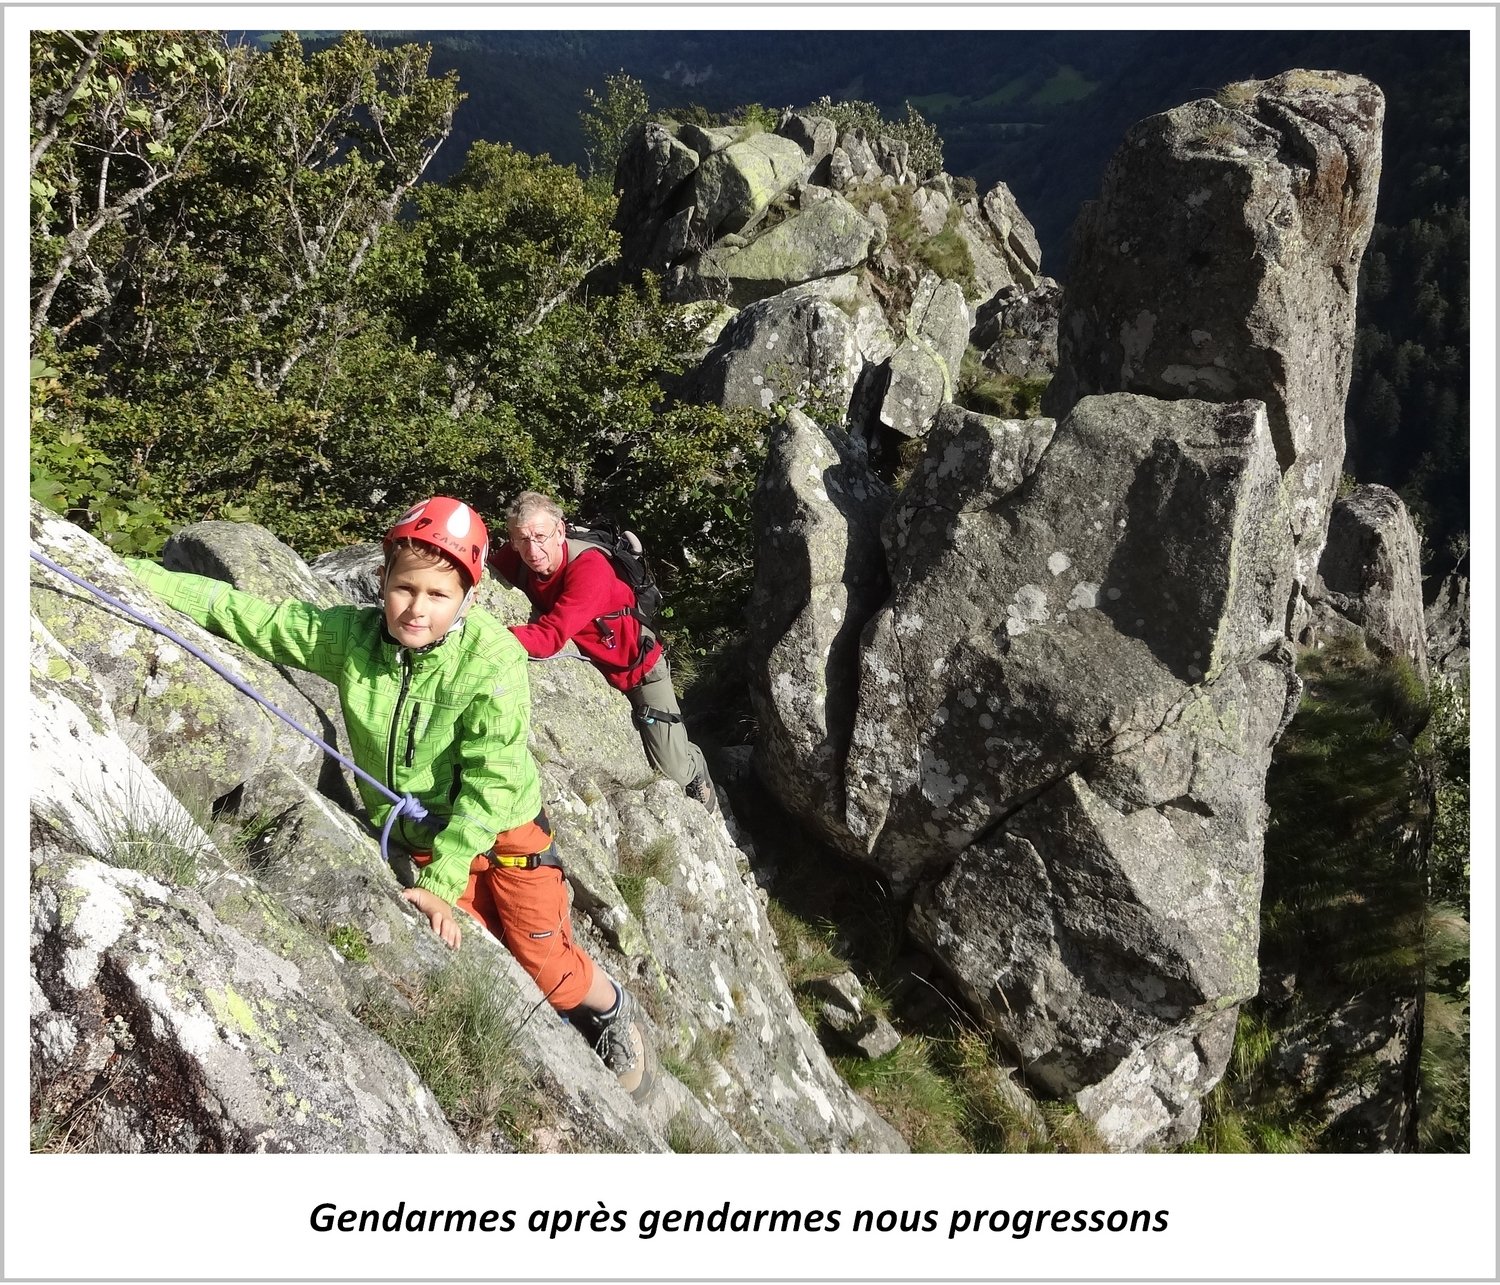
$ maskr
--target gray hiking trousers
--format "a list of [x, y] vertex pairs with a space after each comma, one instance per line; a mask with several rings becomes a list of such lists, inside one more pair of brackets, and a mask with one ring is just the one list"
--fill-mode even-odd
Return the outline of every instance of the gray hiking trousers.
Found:
[[[632, 706], [634, 722], [639, 732], [648, 761], [655, 768], [684, 788], [699, 775], [707, 776], [706, 762], [700, 749], [689, 740], [674, 690], [667, 660], [663, 653], [640, 684], [625, 693]], [[652, 711], [671, 716], [675, 721], [652, 716]]]

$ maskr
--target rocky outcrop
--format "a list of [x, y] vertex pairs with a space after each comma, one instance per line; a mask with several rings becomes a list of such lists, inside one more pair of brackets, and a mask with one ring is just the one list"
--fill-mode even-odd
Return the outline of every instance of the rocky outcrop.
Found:
[[[909, 928], [1014, 1052], [1032, 1081], [1076, 1099], [1117, 1146], [1165, 1145], [1195, 1131], [1199, 1098], [1221, 1075], [1234, 1024], [1225, 1014], [1255, 991], [1265, 768], [1297, 692], [1282, 628], [1294, 572], [1289, 506], [1265, 407], [1117, 396], [1084, 399], [1063, 423], [997, 421], [952, 410], [939, 420], [911, 482], [884, 519], [883, 542], [893, 590], [861, 634], [854, 722], [830, 716], [838, 671], [823, 665], [833, 648], [789, 627], [796, 609], [817, 620], [815, 601], [793, 578], [777, 611], [759, 610], [755, 655], [769, 659], [759, 693], [764, 725], [795, 715], [800, 737], [768, 737], [756, 763], [784, 801], [845, 851], [869, 861], [916, 897]], [[798, 460], [774, 458], [763, 477], [758, 529], [813, 544], [768, 502], [810, 471]], [[817, 541], [834, 550], [869, 523], [823, 500]], [[775, 601], [766, 570], [758, 600]]]
[[1469, 665], [1469, 589], [1467, 576], [1455, 571], [1444, 579], [1432, 604], [1424, 612], [1428, 653], [1434, 671], [1453, 681], [1467, 680]]
[[1362, 632], [1368, 642], [1390, 654], [1407, 657], [1425, 682], [1428, 672], [1425, 622], [1422, 603], [1419, 540], [1414, 524], [1399, 496], [1387, 487], [1371, 484], [1357, 487], [1334, 504], [1319, 570], [1319, 582], [1308, 591], [1320, 626], [1337, 632], [1339, 623], [1328, 618], [1333, 614]]
[[1294, 505], [1290, 517], [1297, 546], [1296, 580], [1307, 585], [1315, 573], [1344, 455], [1344, 411], [1353, 354], [1355, 297], [1359, 262], [1372, 228], [1379, 175], [1383, 96], [1377, 87], [1356, 76], [1300, 70], [1227, 87], [1217, 98], [1191, 102], [1133, 126], [1109, 165], [1100, 201], [1086, 205], [1077, 222], [1059, 337], [1059, 369], [1042, 402], [1047, 414], [1060, 415], [1086, 394], [1119, 391], [1229, 403], [1252, 397], [1265, 402], [1279, 461]]
[[[843, 379], [815, 368], [808, 377], [809, 389], [845, 384], [814, 408], [822, 419], [839, 412], [844, 429], [867, 441], [889, 431], [910, 438], [927, 432], [942, 404], [953, 400], [973, 315], [962, 285], [928, 272], [910, 246], [890, 244], [893, 211], [914, 214], [919, 242], [955, 233], [967, 248], [977, 298], [1007, 287], [1031, 288], [1039, 281], [1040, 253], [1033, 230], [1002, 183], [983, 197], [958, 198], [950, 175], [915, 176], [906, 144], [851, 128], [838, 136], [827, 118], [787, 113], [773, 135], [654, 122], [638, 126], [626, 141], [615, 179], [621, 194], [615, 226], [622, 236], [621, 274], [650, 270], [662, 275], [666, 297], [680, 301], [714, 301], [746, 310], [743, 326], [727, 326], [685, 382], [684, 396], [727, 406], [811, 406], [796, 390], [804, 362], [750, 340], [769, 325], [774, 334], [787, 313], [814, 317], [809, 298], [837, 306], [854, 326], [856, 350], [842, 355]], [[827, 334], [819, 347], [832, 354], [840, 325], [826, 316], [813, 322]], [[815, 355], [807, 365], [826, 367]]]
[[1062, 288], [1050, 277], [1043, 277], [1032, 290], [1010, 285], [1002, 287], [976, 309], [974, 328], [968, 341], [980, 351], [982, 365], [1002, 375], [1033, 379], [1049, 379], [1057, 366], [1058, 318], [1062, 300]]
[[[827, 783], [818, 797], [778, 791], [800, 813], [822, 807], [821, 832], [917, 894], [909, 928], [1010, 1046], [1032, 1081], [1076, 1098], [1117, 1146], [1159, 1145], [1192, 1135], [1199, 1097], [1221, 1074], [1234, 1022], [1223, 1015], [1255, 991], [1264, 772], [1296, 691], [1281, 626], [1294, 570], [1288, 504], [1264, 407], [1254, 402], [1225, 407], [1119, 395], [1085, 399], [1062, 424], [995, 421], [956, 412], [939, 421], [920, 466], [883, 525], [892, 594], [861, 635], [858, 703], [847, 744], [827, 719], [763, 776], [783, 781], [814, 778], [843, 759], [842, 791]], [[785, 663], [780, 708], [815, 708], [829, 675], [801, 679]]]
[[999, 182], [983, 196], [960, 202], [961, 216], [955, 229], [967, 247], [973, 261], [977, 291], [982, 299], [1007, 286], [1029, 292], [1040, 284], [1041, 251], [1033, 226], [1023, 213], [1007, 185]]
[[[798, 1010], [777, 957], [761, 898], [725, 828], [648, 769], [624, 704], [589, 666], [562, 663], [533, 666], [533, 749], [575, 896], [575, 929], [590, 951], [636, 992], [664, 1064], [658, 1094], [643, 1110], [630, 1102], [573, 1027], [558, 1022], [508, 953], [473, 924], [454, 957], [399, 897], [401, 869], [388, 870], [360, 820], [318, 794], [296, 737], [193, 658], [41, 568], [33, 567], [33, 1115], [38, 1122], [66, 1122], [72, 1145], [105, 1150], [663, 1150], [680, 1130], [722, 1150], [902, 1150], [901, 1138], [842, 1083]], [[474, 967], [511, 1024], [520, 1136], [493, 1125], [457, 1132], [376, 1015], [421, 1013], [457, 966]], [[157, 603], [100, 544], [34, 506], [33, 544], [53, 559], [170, 623], [287, 707], [301, 699], [276, 674]], [[177, 544], [230, 570], [250, 548], [265, 573], [337, 598], [339, 591], [263, 535], [228, 527], [191, 529]], [[200, 823], [162, 779], [167, 763], [207, 795]], [[526, 614], [520, 595], [487, 582], [480, 599], [509, 619]], [[347, 553], [341, 571], [349, 583], [368, 583]], [[120, 868], [149, 858], [155, 874]]]

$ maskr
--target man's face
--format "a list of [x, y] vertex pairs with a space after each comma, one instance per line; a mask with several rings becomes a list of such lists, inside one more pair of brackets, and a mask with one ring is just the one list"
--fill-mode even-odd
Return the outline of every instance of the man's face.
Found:
[[509, 541], [525, 564], [534, 574], [545, 577], [554, 573], [561, 564], [565, 537], [565, 523], [544, 512], [534, 512], [508, 524]]
[[418, 649], [439, 641], [445, 636], [462, 607], [465, 593], [463, 580], [455, 567], [444, 558], [424, 558], [409, 550], [399, 550], [382, 576], [383, 601], [386, 625], [391, 636], [403, 647]]

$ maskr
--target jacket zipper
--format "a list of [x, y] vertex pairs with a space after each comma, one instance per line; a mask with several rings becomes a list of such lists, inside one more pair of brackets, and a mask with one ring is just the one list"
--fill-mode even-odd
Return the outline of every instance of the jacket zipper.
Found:
[[414, 760], [417, 727], [421, 709], [420, 702], [414, 702], [413, 713], [411, 720], [408, 726], [407, 741], [405, 757], [405, 767], [409, 769], [413, 766]]
[[392, 790], [396, 790], [396, 749], [398, 741], [401, 711], [410, 686], [412, 675], [412, 662], [411, 653], [403, 647], [398, 653], [398, 658], [402, 668], [402, 676], [397, 701], [394, 708], [388, 737], [387, 758], [387, 782]]

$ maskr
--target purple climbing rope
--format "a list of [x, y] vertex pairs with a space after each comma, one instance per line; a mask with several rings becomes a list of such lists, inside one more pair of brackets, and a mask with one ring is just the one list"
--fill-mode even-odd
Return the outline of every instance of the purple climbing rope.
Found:
[[427, 818], [427, 809], [413, 795], [398, 795], [256, 691], [245, 681], [227, 670], [207, 654], [175, 631], [116, 598], [32, 548], [30, 557], [45, 567], [96, 596], [104, 602], [132, 619], [167, 638], [202, 661], [237, 689], [257, 702], [370, 784], [394, 803], [381, 834], [381, 854], [389, 861], [388, 840], [392, 827], [399, 816], [406, 815], [419, 822]]

